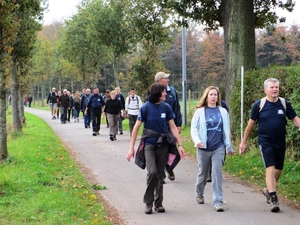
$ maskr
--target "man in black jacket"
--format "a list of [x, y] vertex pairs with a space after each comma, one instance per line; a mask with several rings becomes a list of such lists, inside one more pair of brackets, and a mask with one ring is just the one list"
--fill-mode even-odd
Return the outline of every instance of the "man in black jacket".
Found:
[[56, 119], [56, 115], [57, 103], [56, 97], [57, 97], [56, 89], [55, 87], [52, 88], [52, 92], [49, 93], [47, 100], [47, 105], [48, 105], [50, 101], [50, 106], [52, 118], [52, 120]]
[[59, 98], [59, 102], [61, 114], [61, 124], [66, 124], [67, 118], [67, 113], [69, 108], [70, 110], [70, 99], [67, 93], [67, 90], [65, 89], [64, 88], [63, 93]]

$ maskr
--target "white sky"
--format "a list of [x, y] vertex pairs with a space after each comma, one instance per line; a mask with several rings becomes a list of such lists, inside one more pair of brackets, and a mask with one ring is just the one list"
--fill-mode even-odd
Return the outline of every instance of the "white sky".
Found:
[[[45, 13], [44, 22], [45, 25], [52, 24], [50, 23], [58, 21], [62, 22], [65, 18], [66, 19], [70, 17], [74, 14], [76, 13], [76, 5], [82, 1], [80, 0], [48, 0], [49, 4], [49, 6], [48, 11], [50, 12]], [[278, 15], [282, 16], [283, 15], [287, 16], [286, 17], [286, 21], [285, 25], [300, 25], [300, 16], [298, 15], [300, 12], [300, 1], [298, 1], [292, 13], [288, 13], [287, 11], [277, 11]]]
[[64, 19], [67, 19], [73, 15], [77, 12], [76, 5], [82, 1], [80, 0], [48, 0], [49, 5], [48, 10], [49, 11], [45, 13], [44, 18], [44, 24], [47, 25], [51, 24], [51, 23], [59, 21], [59, 22], [63, 22]]

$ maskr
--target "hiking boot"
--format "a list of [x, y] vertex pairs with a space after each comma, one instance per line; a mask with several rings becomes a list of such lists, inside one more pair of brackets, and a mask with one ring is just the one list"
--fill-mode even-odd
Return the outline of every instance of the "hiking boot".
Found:
[[198, 204], [204, 204], [204, 197], [196, 197], [196, 200]]
[[114, 139], [113, 135], [110, 135], [110, 140], [113, 141]]
[[271, 208], [271, 212], [276, 212], [280, 211], [278, 199], [277, 195], [273, 196], [270, 196], [270, 202]]
[[152, 214], [152, 204], [150, 204], [146, 203], [145, 206], [145, 213], [148, 214]]
[[263, 188], [262, 190], [262, 194], [266, 197], [266, 203], [269, 204], [270, 204], [270, 198], [269, 193], [267, 188]]
[[97, 132], [93, 132], [92, 134], [93, 136], [97, 136]]
[[159, 206], [158, 206], [154, 208], [155, 210], [156, 211], [160, 213], [161, 213], [165, 212], [165, 208], [161, 205]]
[[216, 212], [223, 212], [224, 210], [222, 205], [217, 206], [213, 207], [215, 208]]
[[173, 171], [166, 171], [168, 175], [168, 177], [171, 181], [175, 180], [175, 175]]

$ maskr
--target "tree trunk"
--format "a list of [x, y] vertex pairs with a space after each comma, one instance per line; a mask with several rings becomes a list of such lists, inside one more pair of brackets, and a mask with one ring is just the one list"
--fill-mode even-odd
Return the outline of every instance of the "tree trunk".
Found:
[[44, 103], [45, 95], [45, 90], [44, 79], [42, 78], [44, 78], [42, 74], [41, 90], [41, 94], [42, 98], [41, 96], [42, 102], [42, 107], [46, 106], [45, 105]]
[[[24, 106], [24, 103], [25, 97], [29, 97], [24, 95], [24, 85], [23, 87], [21, 86], [20, 85], [19, 93], [20, 99], [23, 100], [20, 105], [19, 116], [20, 116], [21, 124], [22, 126], [25, 122]], [[28, 107], [28, 103], [26, 103], [27, 105]]]
[[[0, 162], [5, 159], [6, 159], [8, 155], [7, 148], [7, 134], [6, 115], [6, 79], [4, 71], [3, 61], [4, 57], [4, 51], [1, 47], [1, 44], [0, 45]], [[0, 26], [0, 44], [1, 42], [2, 44], [2, 30]]]
[[253, 1], [247, 1], [227, 0], [221, 2], [225, 5], [222, 5], [222, 21], [221, 25], [223, 25], [224, 29], [225, 60], [226, 72], [226, 89], [225, 98], [229, 105], [230, 101], [231, 91], [235, 85], [235, 81], [241, 77], [241, 66], [244, 66], [245, 71], [255, 66], [255, 33], [253, 7]]
[[13, 119], [13, 125], [14, 131], [21, 131], [22, 129], [22, 125], [20, 115], [20, 108], [23, 103], [23, 99], [21, 98], [20, 97], [20, 88], [19, 81], [17, 73], [16, 67], [13, 63], [11, 70], [12, 82], [11, 88], [12, 96], [12, 101]]
[[118, 77], [118, 57], [114, 57], [116, 56], [114, 54], [113, 69], [114, 77], [116, 88], [117, 86], [119, 87], [120, 85]]

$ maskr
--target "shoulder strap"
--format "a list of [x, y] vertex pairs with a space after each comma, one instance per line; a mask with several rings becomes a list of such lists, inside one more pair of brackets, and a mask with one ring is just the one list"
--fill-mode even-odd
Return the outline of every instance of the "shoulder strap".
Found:
[[[128, 105], [129, 105], [131, 100], [131, 96], [128, 96]], [[139, 103], [139, 96], [136, 95], [137, 103], [138, 105]]]
[[147, 117], [148, 111], [148, 105], [146, 101], [145, 106], [145, 111], [143, 115], [144, 119], [144, 123], [145, 122]]
[[284, 98], [280, 97], [278, 98], [280, 99], [282, 106], [283, 104], [283, 106], [286, 112], [286, 102]]
[[265, 97], [260, 100], [259, 111], [260, 112], [264, 106], [266, 102], [266, 97]]
[[[259, 111], [260, 112], [263, 108], [266, 102], [266, 97], [265, 97], [260, 100]], [[286, 102], [284, 98], [280, 97], [279, 98], [279, 99], [285, 110], [286, 110]]]

